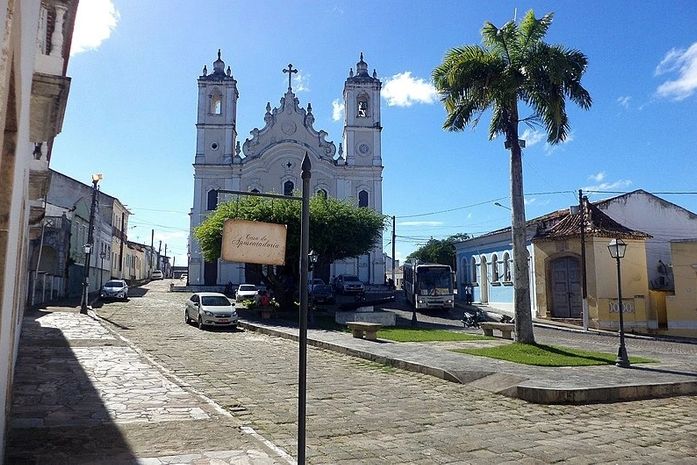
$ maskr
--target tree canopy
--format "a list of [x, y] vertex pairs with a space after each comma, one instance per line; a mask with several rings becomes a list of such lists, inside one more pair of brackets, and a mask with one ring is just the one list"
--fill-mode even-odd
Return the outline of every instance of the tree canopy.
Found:
[[[269, 267], [263, 274], [267, 284], [274, 288], [279, 299], [283, 300], [281, 289], [289, 282], [297, 282], [299, 270], [301, 202], [295, 201], [246, 196], [239, 199], [220, 204], [195, 230], [194, 234], [201, 248], [205, 261], [215, 261], [221, 256], [222, 235], [224, 223], [229, 219], [239, 219], [287, 225], [286, 258], [286, 267]], [[327, 263], [367, 253], [381, 237], [381, 233], [385, 226], [386, 217], [372, 209], [358, 207], [351, 201], [315, 196], [310, 199], [310, 249], [318, 255], [321, 263]], [[293, 289], [283, 289], [286, 294]]]
[[464, 233], [459, 233], [440, 240], [431, 238], [425, 245], [420, 247], [408, 256], [406, 260], [413, 259], [435, 263], [449, 265], [455, 265], [456, 270], [455, 251], [455, 243], [461, 241], [468, 239], [470, 236]]
[[[491, 109], [492, 116], [489, 128], [489, 140], [501, 135], [505, 136], [505, 147], [510, 150], [510, 171], [511, 193], [515, 323], [516, 340], [534, 344], [526, 247], [521, 144], [519, 138], [519, 122], [545, 127], [549, 144], [561, 143], [568, 137], [570, 129], [566, 108], [566, 98], [585, 109], [590, 108], [592, 102], [590, 94], [580, 83], [589, 61], [582, 52], [559, 45], [548, 45], [543, 40], [553, 20], [552, 12], [538, 19], [530, 9], [519, 23], [511, 20], [499, 28], [487, 21], [481, 30], [482, 45], [466, 45], [452, 49], [446, 53], [444, 60], [433, 72], [433, 81], [447, 112], [444, 129], [458, 132], [468, 126], [476, 126], [483, 113]], [[519, 102], [524, 105], [530, 116], [519, 118]]]

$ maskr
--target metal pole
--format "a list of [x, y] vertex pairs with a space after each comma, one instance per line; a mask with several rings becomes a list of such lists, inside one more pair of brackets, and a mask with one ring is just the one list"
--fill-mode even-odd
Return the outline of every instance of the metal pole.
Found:
[[395, 271], [396, 261], [395, 257], [396, 253], [396, 217], [392, 215], [392, 270], [391, 275], [393, 286], [397, 287], [396, 286], [396, 282]]
[[299, 327], [299, 364], [298, 407], [298, 465], [305, 465], [306, 441], [306, 379], [307, 357], [307, 326], [308, 304], [308, 290], [307, 286], [309, 262], [309, 207], [311, 168], [309, 156], [306, 152], [302, 164], [302, 199], [301, 222], [300, 279], [300, 304]]
[[586, 266], [585, 232], [585, 210], [584, 208], [585, 204], [581, 189], [579, 189], [579, 204], [581, 219], [580, 235], [581, 247], [581, 260], [582, 296], [582, 311], [583, 327], [584, 331], [588, 331], [589, 321], [587, 293]]
[[83, 280], [83, 297], [80, 312], [82, 314], [87, 314], [87, 309], [89, 294], [89, 272], [93, 242], [94, 219], [97, 195], [97, 189], [98, 179], [93, 179], [93, 187], [92, 198], [89, 221], [87, 245], [88, 243], [90, 245], [89, 250], [85, 255], [85, 264]]
[[616, 366], [626, 368], [630, 367], [630, 363], [628, 357], [625, 344], [624, 332], [623, 317], [622, 295], [621, 288], [620, 256], [618, 255], [616, 259], [617, 263], [618, 294], [619, 323], [620, 327], [619, 329], [620, 343], [616, 362]]

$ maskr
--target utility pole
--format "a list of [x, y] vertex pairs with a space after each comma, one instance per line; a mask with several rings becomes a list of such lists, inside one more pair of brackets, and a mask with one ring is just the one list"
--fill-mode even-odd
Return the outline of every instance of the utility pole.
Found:
[[[165, 268], [163, 271], [163, 277], [165, 278], [167, 277], [167, 273], [164, 261], [163, 263], [163, 267]], [[165, 260], [167, 257], [167, 244], [165, 244], [164, 254]]]
[[393, 285], [396, 289], [395, 267], [396, 263], [395, 254], [396, 256], [396, 217], [392, 215], [392, 268], [391, 277]]
[[160, 256], [161, 258], [161, 252], [162, 242], [160, 239], [159, 243], [157, 255], [157, 268], [155, 269], [161, 269], [161, 261]]
[[582, 189], [579, 189], [579, 207], [581, 218], [580, 234], [581, 250], [581, 259], [582, 291], [582, 311], [583, 327], [584, 331], [588, 331], [589, 322], [587, 292], [586, 267], [585, 238], [585, 208], [584, 201], [588, 200], [583, 198]]

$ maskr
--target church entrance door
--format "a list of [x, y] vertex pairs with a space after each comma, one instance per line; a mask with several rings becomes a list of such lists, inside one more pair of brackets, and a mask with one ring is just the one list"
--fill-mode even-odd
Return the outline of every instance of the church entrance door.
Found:
[[582, 298], [581, 287], [580, 264], [579, 258], [570, 256], [566, 256], [553, 260], [550, 264], [550, 272], [552, 291], [552, 318], [580, 318], [582, 311]]
[[370, 255], [363, 255], [358, 258], [358, 277], [362, 282], [366, 283], [370, 282]]
[[204, 285], [208, 286], [212, 286], [217, 285], [217, 262], [204, 262]]

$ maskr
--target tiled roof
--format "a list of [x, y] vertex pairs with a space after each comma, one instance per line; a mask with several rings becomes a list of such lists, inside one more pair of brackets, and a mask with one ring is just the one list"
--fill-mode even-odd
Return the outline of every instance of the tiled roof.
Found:
[[[630, 229], [617, 222], [604, 213], [596, 206], [586, 201], [586, 218], [584, 232], [589, 236], [618, 238], [629, 239], [640, 239], [653, 237], [648, 234], [643, 232]], [[555, 239], [580, 236], [581, 227], [581, 213], [570, 213], [567, 211], [565, 216], [561, 218], [558, 222], [547, 228], [539, 230], [533, 240], [546, 239]]]

